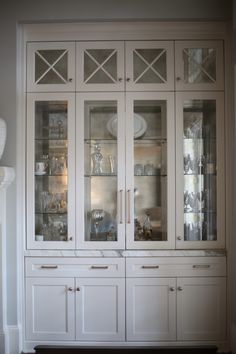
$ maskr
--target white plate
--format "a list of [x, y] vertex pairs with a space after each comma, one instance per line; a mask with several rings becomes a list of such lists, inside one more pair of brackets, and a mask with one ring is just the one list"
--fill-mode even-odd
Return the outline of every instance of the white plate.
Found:
[[[134, 113], [134, 138], [138, 138], [142, 136], [145, 132], [147, 128], [147, 124], [144, 118], [138, 114]], [[115, 113], [115, 115], [111, 117], [107, 123], [107, 129], [110, 133], [112, 135], [116, 137], [117, 135], [117, 116]]]

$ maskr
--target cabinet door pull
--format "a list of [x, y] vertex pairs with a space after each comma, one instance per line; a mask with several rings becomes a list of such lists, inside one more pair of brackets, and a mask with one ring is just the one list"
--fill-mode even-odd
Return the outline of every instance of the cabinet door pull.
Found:
[[208, 264], [198, 264], [191, 266], [195, 269], [209, 269], [210, 267], [210, 265]]
[[78, 288], [77, 286], [76, 291], [79, 292], [80, 290], [79, 286]]
[[41, 269], [56, 269], [59, 267], [56, 265], [41, 265]]
[[127, 190], [127, 223], [130, 224], [131, 222], [131, 209], [130, 211], [131, 205], [131, 197], [130, 193], [131, 195], [131, 190]]
[[101, 266], [93, 265], [92, 264], [91, 269], [108, 269], [109, 267], [107, 265]]
[[175, 287], [170, 287], [169, 291], [170, 290], [172, 292], [176, 291], [175, 290]]
[[183, 291], [183, 289], [180, 285], [178, 288], [178, 291]]
[[72, 289], [74, 288], [70, 287], [69, 286], [68, 291], [72, 292], [74, 290]]
[[158, 269], [159, 267], [159, 265], [142, 265], [141, 268], [144, 269]]
[[119, 223], [122, 224], [123, 224], [123, 190], [120, 190], [119, 192], [119, 196], [120, 196], [119, 200], [120, 208], [119, 206], [120, 212], [120, 219]]

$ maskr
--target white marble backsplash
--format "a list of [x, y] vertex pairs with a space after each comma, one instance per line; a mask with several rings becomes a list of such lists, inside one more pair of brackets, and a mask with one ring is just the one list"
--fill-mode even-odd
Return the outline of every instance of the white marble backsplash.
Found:
[[190, 256], [194, 257], [209, 256], [225, 256], [227, 251], [221, 250], [26, 250], [24, 255], [30, 257], [92, 257], [125, 257], [123, 258], [132, 257], [179, 257]]

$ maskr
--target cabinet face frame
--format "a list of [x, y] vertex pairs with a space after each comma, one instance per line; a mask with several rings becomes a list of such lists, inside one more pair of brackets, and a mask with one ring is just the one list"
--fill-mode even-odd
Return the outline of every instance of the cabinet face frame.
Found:
[[[124, 41], [93, 41], [89, 42], [76, 42], [76, 52], [77, 56], [76, 61], [77, 72], [76, 81], [76, 87], [77, 91], [97, 91], [95, 92], [104, 91], [108, 91], [106, 92], [115, 91], [124, 91], [124, 82], [125, 84], [124, 75]], [[85, 64], [84, 57], [86, 50], [101, 50], [106, 49], [116, 50], [117, 58], [116, 66], [117, 72], [117, 80], [113, 83], [93, 83], [89, 84], [84, 81], [84, 68]], [[97, 67], [94, 72], [96, 72], [103, 69], [103, 65], [108, 61], [106, 57], [102, 63], [96, 61], [96, 58], [92, 58], [92, 60]], [[105, 75], [109, 76], [109, 72], [105, 73]]]
[[[75, 42], [43, 42], [27, 43], [27, 92], [56, 92], [75, 91]], [[38, 50], [63, 50], [67, 53], [68, 57], [67, 64], [67, 79], [64, 83], [58, 84], [38, 84], [35, 81], [35, 72], [36, 68], [35, 63], [35, 55]], [[57, 59], [55, 59], [54, 63], [47, 63], [48, 68], [46, 71], [50, 69], [50, 67], [54, 68], [54, 64], [57, 63]]]
[[[176, 91], [207, 91], [224, 90], [224, 69], [223, 71], [224, 66], [223, 47], [223, 41], [208, 41], [204, 40], [200, 41], [193, 40], [189, 41], [175, 41], [175, 57], [176, 79]], [[201, 49], [207, 48], [211, 48], [215, 49], [216, 53], [216, 79], [215, 83], [184, 83], [184, 69], [183, 52], [185, 48], [190, 49], [198, 48]]]
[[[176, 185], [176, 249], [217, 249], [225, 247], [225, 159], [224, 136], [224, 92], [177, 92], [176, 95], [176, 183], [178, 183], [178, 188]], [[216, 163], [217, 167], [217, 216], [217, 241], [184, 241], [184, 203], [183, 156], [183, 109], [185, 100], [192, 100], [215, 100], [216, 104], [216, 151], [217, 159]]]
[[[134, 170], [133, 172], [134, 164], [134, 138], [133, 140], [134, 132], [133, 122], [134, 102], [136, 100], [143, 100], [150, 101], [161, 100], [166, 101], [166, 115], [167, 123], [166, 121], [167, 143], [167, 241], [134, 241], [134, 222], [133, 218], [128, 223], [126, 220], [126, 249], [163, 249], [174, 248], [175, 240], [175, 181], [175, 157], [173, 151], [175, 151], [175, 127], [174, 104], [174, 94], [170, 92], [164, 93], [145, 92], [129, 93], [126, 94], [126, 170], [126, 193], [130, 190], [130, 200], [134, 201]], [[130, 216], [134, 215], [134, 202], [131, 202], [130, 205]], [[126, 211], [127, 212], [129, 206], [127, 206]]]
[[[76, 222], [77, 248], [86, 249], [125, 249], [125, 200], [124, 196], [125, 176], [125, 170], [118, 167], [125, 166], [125, 148], [124, 101], [124, 97], [123, 93], [108, 92], [104, 93], [83, 93], [77, 94], [76, 103], [76, 137], [77, 135], [76, 144], [76, 213]], [[84, 200], [85, 202], [84, 181], [84, 172], [85, 168], [84, 151], [84, 125], [85, 103], [87, 101], [98, 101], [102, 102], [117, 101], [117, 119], [118, 123], [117, 144], [117, 213], [118, 216], [117, 221], [117, 241], [85, 241], [85, 224], [84, 220], [85, 212]]]
[[[76, 278], [76, 289], [80, 289], [76, 291], [76, 339], [85, 341], [89, 340], [96, 341], [125, 341], [125, 279], [119, 278]], [[93, 329], [86, 331], [86, 325], [89, 325], [93, 319], [93, 313], [86, 306], [86, 301], [92, 301], [95, 300], [93, 306], [100, 302], [100, 306], [98, 312], [104, 309], [103, 314], [104, 317], [99, 319], [99, 320], [102, 325], [103, 320], [112, 320], [114, 328], [106, 332], [104, 331], [97, 332]], [[109, 289], [114, 293], [113, 299], [107, 298]], [[93, 320], [97, 325], [98, 320], [97, 318]], [[111, 307], [109, 312], [108, 306]], [[112, 318], [108, 319], [111, 314]], [[93, 299], [90, 298], [92, 294]], [[98, 299], [95, 297], [98, 296]]]
[[[184, 341], [190, 340], [194, 341], [213, 340], [222, 341], [226, 339], [226, 277], [193, 277], [191, 278], [177, 278], [177, 340]], [[211, 309], [212, 311], [210, 314], [202, 309], [200, 311], [198, 304], [201, 297], [203, 303], [205, 298], [205, 300], [212, 304], [215, 302], [216, 307]], [[204, 292], [210, 289], [214, 295], [214, 299], [206, 299], [207, 292]], [[199, 326], [200, 321], [205, 323], [203, 324], [208, 324], [208, 328], [203, 332]], [[192, 309], [196, 316], [192, 321], [189, 317]], [[206, 318], [209, 316], [216, 316], [216, 320], [213, 324], [211, 318]], [[192, 332], [189, 328], [189, 321], [192, 322]], [[198, 320], [196, 318], [198, 315], [195, 314], [200, 314]], [[190, 310], [186, 310], [186, 305]], [[208, 305], [207, 309], [209, 309]]]
[[[174, 91], [174, 41], [151, 41], [147, 40], [145, 41], [126, 41], [125, 44], [126, 71], [126, 91]], [[133, 58], [135, 49], [140, 49], [161, 49], [166, 51], [166, 78], [165, 82], [161, 83], [142, 83], [144, 84], [134, 82], [133, 71], [134, 73], [134, 67]], [[146, 62], [145, 72], [149, 67], [151, 70], [155, 70], [152, 65], [154, 65], [155, 61], [159, 61], [157, 56], [151, 63]]]
[[[54, 341], [71, 340], [75, 340], [75, 319], [74, 315], [75, 311], [75, 301], [74, 292], [68, 289], [74, 289], [74, 278], [26, 278], [26, 335], [27, 339], [32, 340]], [[36, 311], [42, 311], [44, 314], [44, 321], [50, 321], [51, 325], [55, 324], [56, 329], [58, 326], [58, 316], [54, 317], [49, 314], [44, 313], [45, 301], [46, 302], [51, 302], [51, 307], [57, 312], [61, 311], [61, 303], [63, 303], [65, 312], [63, 315], [64, 321], [61, 325], [65, 327], [65, 332], [53, 330], [52, 332], [38, 331], [35, 327], [35, 321], [37, 321], [37, 315]], [[47, 296], [47, 291], [56, 287], [61, 288], [58, 294], [58, 298], [51, 298]], [[41, 292], [42, 301], [40, 304], [41, 309], [35, 307], [40, 303], [39, 295]], [[37, 295], [37, 288], [39, 292]]]
[[[75, 248], [75, 189], [75, 169], [74, 165], [75, 137], [75, 100], [73, 94], [65, 93], [34, 93], [29, 93], [27, 96], [27, 249], [71, 249]], [[35, 167], [35, 103], [39, 101], [67, 101], [68, 137], [67, 136], [68, 144], [68, 200], [69, 202], [67, 208], [68, 226], [67, 224], [68, 229], [67, 233], [68, 239], [67, 241], [34, 241], [35, 231], [35, 174], [34, 176]]]

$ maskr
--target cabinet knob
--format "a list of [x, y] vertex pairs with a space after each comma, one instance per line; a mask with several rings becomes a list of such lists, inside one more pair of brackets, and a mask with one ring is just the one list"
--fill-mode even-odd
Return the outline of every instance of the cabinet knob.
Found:
[[177, 240], [182, 240], [182, 237], [181, 236], [177, 236]]
[[180, 285], [178, 288], [178, 291], [183, 291], [183, 289]]
[[71, 237], [69, 237], [69, 241], [72, 241], [74, 239]]
[[123, 78], [119, 77], [121, 78], [118, 78], [118, 81], [121, 82], [123, 81]]
[[170, 287], [170, 291], [173, 292], [175, 291], [175, 287]]
[[68, 291], [72, 292], [74, 290], [72, 289], [74, 288], [70, 287], [69, 286]]
[[130, 78], [126, 78], [126, 81], [129, 82], [130, 82], [131, 79]]
[[77, 286], [76, 291], [78, 291], [79, 293], [80, 289], [79, 286], [78, 288]]
[[177, 76], [179, 77], [176, 77], [176, 80], [177, 82], [181, 81], [181, 77]]
[[69, 77], [68, 82], [72, 82], [73, 80], [74, 79], [70, 78]]

